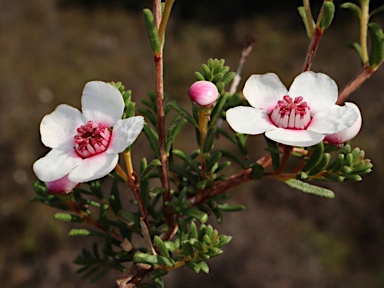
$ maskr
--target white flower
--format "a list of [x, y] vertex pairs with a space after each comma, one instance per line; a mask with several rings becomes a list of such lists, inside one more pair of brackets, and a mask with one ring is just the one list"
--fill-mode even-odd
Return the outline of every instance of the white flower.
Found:
[[359, 132], [361, 128], [362, 124], [362, 119], [360, 111], [358, 107], [358, 106], [353, 103], [349, 102], [346, 102], [345, 105], [353, 108], [358, 113], [358, 117], [354, 124], [350, 127], [346, 129], [336, 133], [329, 135], [326, 136], [324, 140], [330, 143], [337, 144], [341, 144], [345, 142], [349, 141], [355, 137]]
[[133, 117], [126, 119], [122, 119], [124, 104], [122, 96], [117, 88], [109, 84], [98, 81], [86, 83], [82, 97], [82, 112], [68, 105], [59, 105], [52, 113], [45, 116], [42, 121], [40, 127], [41, 139], [44, 145], [52, 149], [49, 153], [35, 162], [33, 166], [33, 170], [39, 179], [45, 182], [54, 181], [62, 178], [68, 174], [68, 180], [79, 183], [94, 180], [105, 176], [115, 168], [118, 160], [118, 153], [122, 152], [133, 143], [143, 128], [144, 120], [142, 116]]
[[264, 133], [269, 138], [279, 143], [294, 146], [312, 146], [322, 141], [326, 135], [336, 133], [352, 126], [358, 118], [357, 112], [349, 106], [339, 106], [335, 104], [338, 97], [338, 89], [336, 83], [325, 74], [308, 71], [296, 76], [288, 92], [276, 74], [270, 73], [262, 75], [252, 75], [247, 81], [243, 90], [243, 94], [252, 107], [241, 106], [229, 109], [226, 113], [227, 120], [232, 129], [239, 133], [254, 135]]

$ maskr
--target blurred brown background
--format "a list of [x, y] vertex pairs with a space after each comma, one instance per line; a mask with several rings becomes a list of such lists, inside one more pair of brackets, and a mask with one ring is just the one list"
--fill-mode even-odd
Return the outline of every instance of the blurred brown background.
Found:
[[[2, 125], [0, 175], [0, 287], [58, 288], [77, 287], [110, 287], [118, 273], [112, 273], [93, 286], [74, 273], [77, 268], [71, 261], [79, 252], [83, 239], [66, 237], [71, 225], [53, 220], [54, 210], [39, 204], [27, 203], [33, 195], [30, 183], [35, 180], [31, 167], [33, 162], [48, 151], [40, 142], [38, 128], [42, 117], [62, 102], [80, 108], [81, 91], [88, 80], [121, 81], [132, 91], [136, 102], [145, 97], [146, 91], [154, 88], [152, 59], [140, 10], [151, 5], [151, 1], [130, 0], [110, 1], [58, 1], [44, 0], [26, 1], [0, 0], [0, 115]], [[223, 255], [210, 261], [211, 274], [196, 274], [186, 268], [171, 273], [166, 279], [167, 287], [370, 287], [384, 287], [384, 202], [383, 181], [384, 167], [383, 154], [384, 128], [382, 121], [384, 102], [384, 67], [349, 98], [361, 107], [364, 122], [362, 131], [351, 144], [364, 149], [368, 158], [374, 159], [374, 172], [366, 176], [362, 183], [346, 184], [323, 184], [336, 192], [336, 199], [329, 200], [307, 195], [288, 188], [280, 183], [268, 181], [252, 182], [232, 192], [232, 203], [246, 204], [246, 211], [225, 215], [224, 224], [218, 227], [220, 232], [235, 236]], [[258, 40], [244, 68], [242, 85], [247, 77], [253, 73], [276, 72], [288, 86], [295, 76], [300, 73], [306, 52], [308, 41], [296, 10], [301, 1], [180, 1], [176, 2], [167, 34], [165, 54], [165, 89], [170, 99], [178, 99], [186, 109], [190, 109], [186, 89], [195, 79], [192, 73], [210, 58], [224, 58], [235, 71], [244, 38], [251, 33], [257, 35]], [[338, 6], [334, 23], [325, 34], [312, 70], [328, 73], [342, 88], [360, 68], [358, 57], [346, 45], [358, 40], [358, 22], [353, 13], [339, 9], [340, 0], [335, 2]], [[248, 146], [254, 159], [263, 154], [264, 143], [253, 137]], [[373, 20], [384, 26], [384, 16], [376, 15]], [[317, 10], [322, 1], [312, 1]], [[192, 149], [182, 146], [184, 142], [180, 140], [178, 148]], [[370, 1], [377, 7], [382, 0]], [[145, 145], [144, 136], [138, 140]]]

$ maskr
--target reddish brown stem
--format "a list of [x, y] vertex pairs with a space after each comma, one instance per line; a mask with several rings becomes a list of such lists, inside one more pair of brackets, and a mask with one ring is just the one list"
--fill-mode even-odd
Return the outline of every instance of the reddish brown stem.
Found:
[[[203, 197], [196, 198], [193, 205], [197, 205], [203, 203], [207, 199], [225, 192], [226, 191], [241, 184], [245, 183], [252, 180], [251, 175], [252, 170], [253, 169], [249, 168], [241, 171], [222, 181], [217, 182], [210, 188], [206, 190]], [[270, 154], [266, 154], [256, 162], [265, 168], [269, 167], [272, 163]]]
[[323, 34], [323, 31], [321, 30], [316, 26], [316, 27], [313, 33], [310, 44], [309, 45], [305, 61], [303, 68], [303, 71], [309, 71], [311, 68], [312, 63], [318, 47]]
[[123, 238], [118, 234], [116, 232], [107, 230], [107, 229], [100, 224], [98, 223], [91, 217], [83, 211], [79, 207], [77, 202], [71, 200], [69, 203], [68, 203], [72, 210], [82, 218], [84, 219], [86, 223], [90, 224], [106, 233], [110, 235], [118, 241], [121, 242], [123, 242]]
[[363, 83], [372, 75], [375, 70], [374, 70], [368, 66], [370, 65], [365, 65], [356, 75], [344, 88], [339, 95], [338, 99], [336, 103], [337, 104], [343, 104], [347, 97], [360, 87], [362, 83]]
[[[163, 100], [164, 96], [163, 77], [163, 47], [161, 47], [159, 52], [156, 52], [154, 56], [156, 85], [156, 94], [157, 116], [158, 131], [159, 141], [160, 159], [161, 165], [161, 180], [163, 188], [167, 189], [167, 192], [163, 194], [163, 199], [164, 215], [166, 219], [166, 223], [170, 228], [173, 224], [172, 217], [173, 217], [171, 208], [165, 205], [165, 203], [171, 200], [170, 187], [168, 158], [165, 149], [165, 143], [166, 137], [165, 133]], [[162, 18], [161, 11], [161, 0], [154, 0], [153, 4], [154, 16], [157, 29], [159, 30]]]

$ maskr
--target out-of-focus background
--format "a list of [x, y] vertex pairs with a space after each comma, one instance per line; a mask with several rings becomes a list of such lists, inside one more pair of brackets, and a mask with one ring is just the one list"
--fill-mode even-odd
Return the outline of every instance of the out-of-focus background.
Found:
[[[34, 195], [30, 183], [35, 180], [31, 167], [33, 162], [48, 151], [39, 140], [39, 123], [44, 115], [51, 112], [58, 104], [65, 103], [80, 108], [80, 96], [84, 85], [88, 80], [122, 81], [126, 87], [133, 90], [134, 101], [139, 102], [154, 85], [151, 53], [141, 12], [142, 8], [151, 7], [151, 1], [135, 0], [63, 0], [59, 1], [45, 0], [26, 1], [0, 0], [0, 121], [1, 125], [0, 150], [0, 287], [38, 287], [112, 287], [118, 273], [112, 273], [93, 286], [74, 273], [77, 268], [71, 261], [79, 252], [83, 239], [66, 237], [71, 225], [53, 220], [54, 210], [39, 204], [32, 204], [27, 201]], [[384, 198], [383, 185], [384, 163], [383, 154], [384, 128], [382, 120], [384, 109], [384, 67], [370, 78], [350, 99], [361, 107], [364, 122], [362, 131], [351, 144], [365, 149], [368, 158], [374, 159], [374, 171], [365, 177], [362, 183], [323, 184], [336, 192], [336, 199], [329, 200], [307, 195], [270, 180], [249, 183], [232, 192], [232, 204], [246, 204], [246, 211], [226, 215], [218, 231], [235, 236], [222, 255], [210, 261], [211, 274], [196, 274], [186, 268], [172, 273], [166, 278], [167, 287], [350, 287], [384, 287]], [[165, 89], [169, 99], [178, 99], [187, 110], [191, 106], [185, 91], [195, 79], [193, 73], [209, 58], [225, 58], [228, 65], [236, 69], [243, 41], [251, 33], [258, 38], [244, 68], [242, 86], [245, 78], [254, 73], [276, 72], [287, 86], [301, 71], [308, 43], [303, 26], [296, 10], [302, 1], [219, 1], [194, 0], [190, 1], [176, 1], [167, 33], [165, 53]], [[342, 88], [360, 68], [359, 59], [347, 45], [358, 40], [358, 20], [351, 12], [340, 9], [341, 1], [336, 1], [337, 9], [334, 24], [326, 31], [313, 65], [313, 70], [328, 73]], [[263, 153], [263, 142], [250, 139], [249, 146], [255, 159]], [[374, 21], [384, 24], [384, 14], [374, 16]], [[376, 7], [383, 3], [378, 0], [370, 2]], [[317, 11], [322, 1], [313, 1]], [[142, 136], [139, 141], [146, 143]]]

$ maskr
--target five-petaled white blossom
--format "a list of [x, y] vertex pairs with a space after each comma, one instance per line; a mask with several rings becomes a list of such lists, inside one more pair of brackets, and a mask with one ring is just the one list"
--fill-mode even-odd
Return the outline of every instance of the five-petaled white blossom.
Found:
[[124, 102], [121, 94], [117, 88], [107, 83], [99, 81], [93, 81], [86, 84], [82, 96], [82, 112], [75, 108], [64, 104], [57, 107], [52, 113], [45, 116], [42, 121], [40, 127], [41, 139], [44, 145], [52, 149], [49, 153], [35, 162], [33, 166], [33, 170], [39, 179], [45, 182], [54, 181], [62, 178], [68, 174], [68, 180], [80, 183], [98, 179], [110, 173], [115, 167], [118, 161], [118, 153], [122, 152], [136, 140], [144, 125], [144, 119], [141, 115], [121, 120], [124, 110]]
[[340, 106], [335, 104], [338, 97], [338, 89], [336, 83], [328, 76], [322, 73], [316, 73], [308, 71], [296, 76], [288, 92], [276, 74], [272, 73], [261, 75], [252, 75], [246, 82], [243, 91], [244, 96], [252, 107], [241, 106], [229, 109], [226, 113], [227, 120], [232, 129], [239, 133], [254, 135], [264, 133], [266, 137], [279, 143], [294, 146], [312, 146], [322, 141], [326, 135], [333, 134], [351, 127], [357, 120], [358, 114], [354, 108], [348, 105]]

